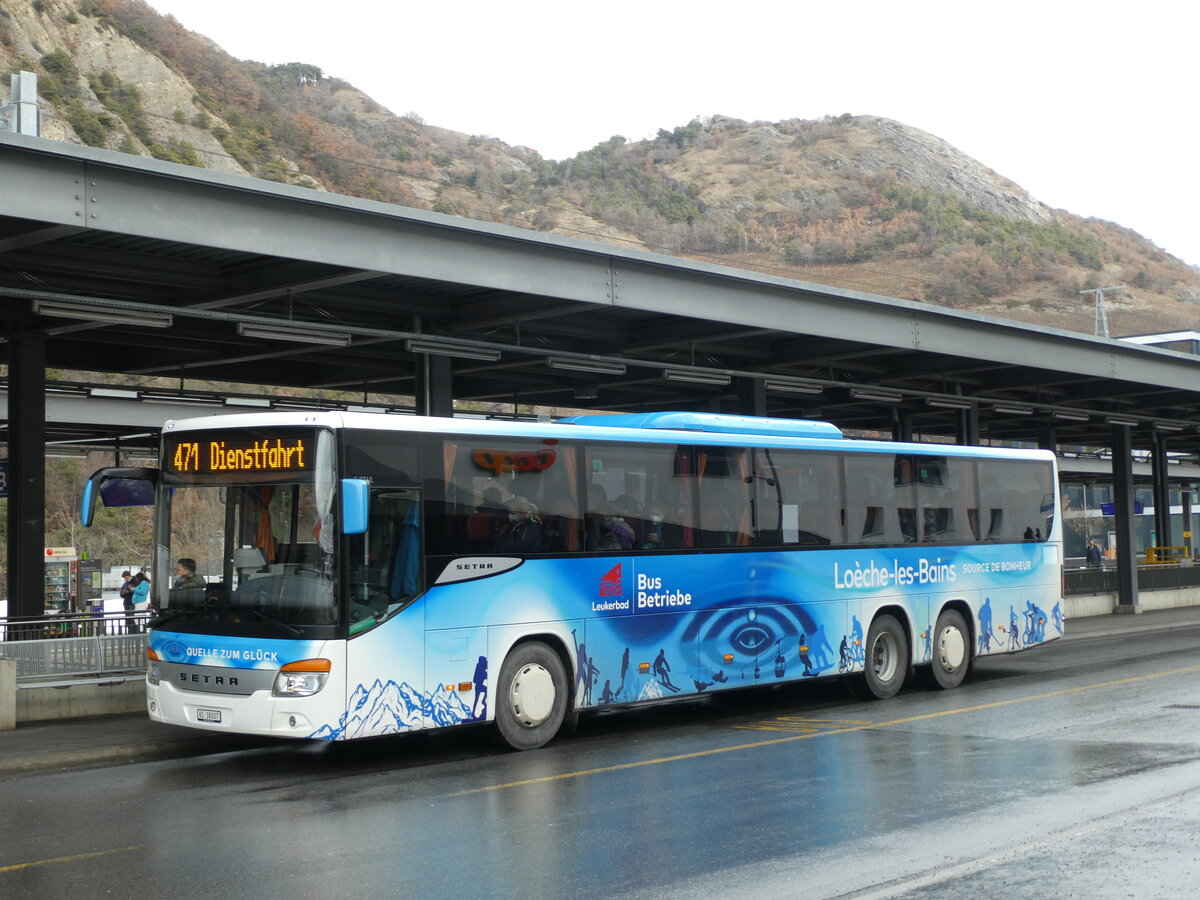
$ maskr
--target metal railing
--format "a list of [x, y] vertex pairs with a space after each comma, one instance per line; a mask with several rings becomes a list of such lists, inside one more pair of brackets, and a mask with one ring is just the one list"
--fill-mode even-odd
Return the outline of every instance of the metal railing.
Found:
[[16, 660], [17, 664], [17, 680], [20, 687], [104, 679], [116, 675], [139, 675], [145, 668], [145, 624], [152, 614], [143, 612], [82, 615], [54, 615], [37, 617], [0, 619], [0, 658]]
[[1145, 549], [1145, 565], [1178, 565], [1191, 564], [1192, 560], [1189, 547], [1183, 546], [1150, 546]]
[[[1137, 572], [1138, 590], [1147, 591], [1200, 587], [1200, 565], [1165, 565], [1161, 564], [1139, 565]], [[1070, 596], [1116, 593], [1118, 589], [1118, 574], [1115, 566], [1098, 566], [1065, 570], [1065, 593]]]

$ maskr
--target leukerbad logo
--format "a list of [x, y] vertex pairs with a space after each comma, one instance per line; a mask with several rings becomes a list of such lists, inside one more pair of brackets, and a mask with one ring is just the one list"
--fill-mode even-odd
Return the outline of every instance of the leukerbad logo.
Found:
[[599, 584], [599, 596], [615, 596], [623, 594], [622, 577], [622, 564], [618, 564], [601, 577]]

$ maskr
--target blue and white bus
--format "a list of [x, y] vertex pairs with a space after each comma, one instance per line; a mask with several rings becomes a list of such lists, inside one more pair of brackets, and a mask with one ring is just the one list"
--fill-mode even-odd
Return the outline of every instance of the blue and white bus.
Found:
[[827, 423], [692, 413], [581, 416], [551, 424], [326, 412], [276, 412], [171, 421], [164, 428], [159, 469], [103, 469], [91, 476], [83, 496], [85, 522], [96, 504], [157, 504], [147, 698], [149, 716], [161, 722], [229, 732], [335, 740], [491, 721], [514, 748], [540, 747], [587, 709], [829, 676], [847, 677], [865, 697], [888, 698], [915, 672], [942, 689], [958, 686], [978, 656], [1017, 651], [1063, 634], [1061, 528], [1054, 456], [1046, 451], [849, 440]]

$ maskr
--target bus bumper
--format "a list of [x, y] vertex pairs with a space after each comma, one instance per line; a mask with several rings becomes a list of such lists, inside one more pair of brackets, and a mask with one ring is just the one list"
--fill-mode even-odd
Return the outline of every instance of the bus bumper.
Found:
[[319, 693], [306, 697], [277, 697], [267, 690], [257, 691], [247, 696], [184, 690], [164, 681], [156, 686], [147, 682], [147, 711], [150, 718], [158, 722], [219, 732], [290, 738], [330, 739], [323, 732], [344, 713], [344, 690], [338, 691], [338, 685], [329, 682]]

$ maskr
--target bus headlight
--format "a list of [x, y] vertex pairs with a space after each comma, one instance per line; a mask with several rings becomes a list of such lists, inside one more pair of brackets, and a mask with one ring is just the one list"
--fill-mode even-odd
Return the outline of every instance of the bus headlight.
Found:
[[286, 664], [282, 666], [276, 677], [272, 695], [279, 697], [304, 697], [316, 694], [325, 686], [331, 667], [331, 662], [327, 659], [307, 659]]
[[147, 648], [146, 653], [148, 662], [146, 676], [147, 683], [153, 685], [158, 685], [161, 679], [160, 660], [157, 654], [153, 649]]

